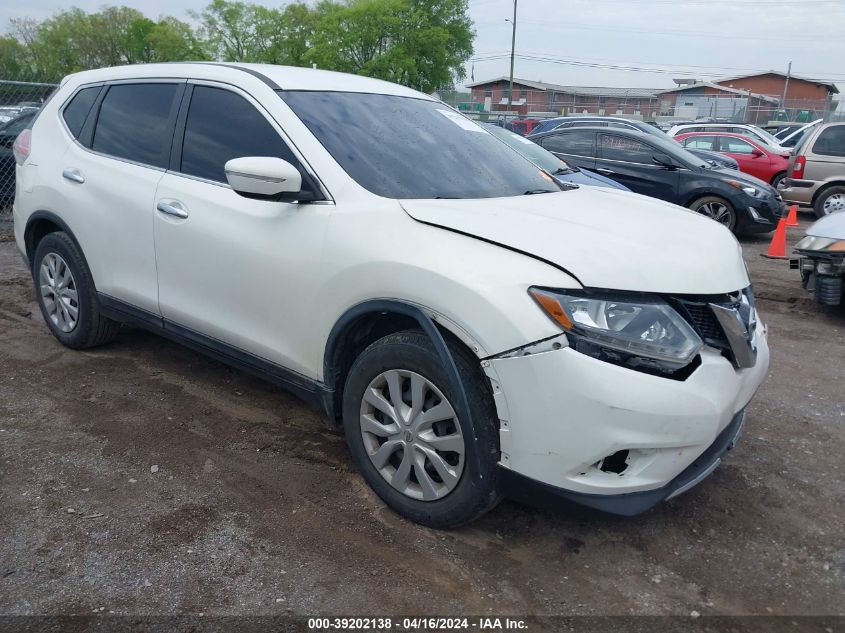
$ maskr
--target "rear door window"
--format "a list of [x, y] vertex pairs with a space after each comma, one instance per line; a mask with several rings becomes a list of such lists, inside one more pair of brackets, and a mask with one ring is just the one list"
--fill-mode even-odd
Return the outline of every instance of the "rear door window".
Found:
[[172, 115], [178, 84], [172, 83], [140, 83], [111, 85], [101, 105], [94, 133], [92, 149], [98, 152], [148, 165], [159, 167], [167, 167], [172, 137]]
[[643, 143], [638, 140], [611, 134], [599, 134], [599, 143], [601, 150], [601, 158], [611, 160], [652, 165], [653, 163], [653, 158], [658, 152], [648, 144]]
[[62, 116], [69, 130], [74, 137], [78, 137], [93, 105], [101, 89], [101, 86], [80, 89], [63, 110]]
[[721, 152], [746, 155], [751, 155], [755, 148], [749, 143], [741, 139], [730, 137], [720, 137], [719, 141], [720, 143]]
[[552, 152], [587, 157], [595, 157], [594, 136], [594, 132], [584, 132], [579, 131], [575, 132], [555, 135], [544, 138], [540, 140], [540, 144], [547, 150]]
[[845, 157], [845, 126], [833, 126], [824, 130], [820, 133], [813, 146], [812, 153], [820, 155]]
[[298, 161], [278, 133], [269, 122], [254, 106], [241, 96], [225, 89], [199, 85], [194, 87], [186, 122], [180, 169], [182, 173], [220, 182], [226, 182], [224, 166], [230, 159], [251, 156], [278, 157], [298, 166]]
[[699, 137], [690, 137], [683, 140], [681, 144], [686, 148], [691, 149], [698, 149], [712, 151], [716, 151], [715, 140], [713, 136], [701, 136]]

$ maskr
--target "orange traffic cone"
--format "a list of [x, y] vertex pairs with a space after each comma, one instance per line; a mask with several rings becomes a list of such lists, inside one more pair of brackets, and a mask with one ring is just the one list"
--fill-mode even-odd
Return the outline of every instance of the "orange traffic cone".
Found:
[[779, 221], [767, 253], [760, 254], [765, 257], [775, 259], [786, 259], [786, 232], [787, 220], [785, 217], [781, 217]]
[[797, 218], [798, 205], [792, 205], [789, 210], [786, 223], [786, 227], [795, 227], [799, 225]]

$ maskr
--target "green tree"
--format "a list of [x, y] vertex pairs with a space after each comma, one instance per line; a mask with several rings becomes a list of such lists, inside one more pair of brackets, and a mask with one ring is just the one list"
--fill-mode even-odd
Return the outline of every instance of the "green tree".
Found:
[[26, 80], [31, 78], [32, 71], [30, 67], [27, 51], [25, 46], [15, 38], [10, 36], [2, 36], [0, 39], [0, 78], [10, 80]]
[[191, 14], [201, 23], [196, 33], [190, 25], [173, 17], [162, 17], [155, 21], [138, 10], [123, 6], [107, 6], [92, 14], [76, 8], [60, 11], [42, 22], [24, 18], [11, 21], [10, 37], [0, 38], [0, 71], [6, 77], [23, 76], [44, 81], [56, 81], [66, 74], [86, 69], [124, 64], [199, 59], [213, 59], [295, 65], [310, 65], [385, 79], [429, 92], [452, 85], [455, 79], [464, 78], [464, 63], [472, 53], [473, 29], [467, 14], [467, 0], [321, 0], [313, 7], [299, 1], [275, 9], [238, 0], [212, 0], [201, 12]]
[[323, 0], [317, 7], [318, 17], [311, 48], [305, 58], [321, 67], [366, 75], [404, 84], [427, 92], [451, 85], [465, 76], [464, 63], [472, 53], [473, 30], [467, 11], [467, 0], [351, 0], [341, 3], [330, 0]]
[[215, 57], [225, 61], [258, 62], [293, 65], [302, 64], [313, 29], [315, 15], [307, 5], [300, 3], [289, 4], [282, 10], [231, 0], [213, 0], [203, 11], [191, 14], [201, 22], [201, 31], [207, 42], [210, 50]]
[[61, 11], [41, 23], [28, 19], [11, 21], [11, 33], [22, 48], [14, 52], [24, 61], [20, 63], [30, 69], [30, 78], [56, 82], [64, 75], [86, 69], [126, 64], [208, 58], [208, 55], [188, 24], [171, 17], [162, 18], [157, 23], [133, 8], [120, 6], [106, 6], [100, 12], [88, 14], [77, 8]]

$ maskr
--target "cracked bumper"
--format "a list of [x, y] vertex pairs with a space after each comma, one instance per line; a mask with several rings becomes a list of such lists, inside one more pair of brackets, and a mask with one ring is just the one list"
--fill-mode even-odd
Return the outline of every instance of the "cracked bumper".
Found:
[[[505, 480], [532, 483], [558, 490], [558, 495], [609, 511], [613, 501], [623, 509], [632, 505], [622, 498], [640, 492], [648, 502], [634, 504], [640, 511], [690, 487], [711, 472], [742, 425], [744, 409], [764, 379], [768, 369], [769, 353], [764, 328], [757, 328], [756, 341], [758, 352], [756, 365], [746, 369], [736, 369], [715, 350], [702, 350], [702, 363], [686, 380], [680, 381], [648, 375], [599, 361], [567, 348], [525, 356], [490, 360], [497, 379], [497, 403], [503, 423], [500, 436]], [[628, 451], [627, 468], [620, 474], [600, 470], [599, 461], [621, 450]]]

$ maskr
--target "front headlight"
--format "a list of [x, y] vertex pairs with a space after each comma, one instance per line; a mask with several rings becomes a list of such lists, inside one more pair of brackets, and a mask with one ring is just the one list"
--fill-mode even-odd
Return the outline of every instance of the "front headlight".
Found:
[[761, 198], [767, 195], [765, 191], [754, 186], [736, 180], [726, 179], [724, 182], [742, 191], [753, 198]]
[[658, 298], [597, 295], [575, 292], [568, 292], [532, 287], [528, 291], [549, 316], [565, 330], [574, 349], [591, 356], [633, 368], [648, 368], [670, 372], [686, 366], [693, 360], [703, 346], [702, 340], [690, 325], [666, 302]]
[[795, 246], [795, 250], [832, 252], [845, 252], [845, 240], [815, 236], [805, 236]]

